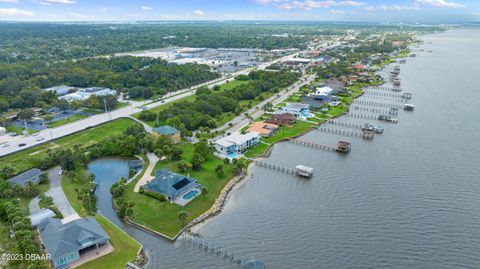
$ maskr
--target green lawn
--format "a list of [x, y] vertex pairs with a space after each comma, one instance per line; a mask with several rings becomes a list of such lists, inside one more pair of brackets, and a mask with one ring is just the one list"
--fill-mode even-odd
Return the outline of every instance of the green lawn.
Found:
[[48, 150], [60, 147], [65, 148], [71, 148], [75, 145], [87, 146], [98, 142], [108, 137], [119, 135], [125, 131], [135, 121], [128, 119], [119, 119], [114, 121], [91, 128], [53, 141], [45, 143], [35, 147], [26, 149], [16, 153], [0, 158], [0, 169], [3, 167], [11, 167], [18, 173], [35, 167], [36, 163], [35, 160], [41, 158], [46, 155]]
[[88, 215], [88, 210], [83, 206], [82, 202], [77, 197], [77, 193], [74, 189], [81, 188], [85, 188], [89, 186], [89, 183], [87, 179], [88, 172], [84, 169], [80, 169], [71, 173], [74, 173], [71, 177], [66, 175], [62, 175], [61, 185], [66, 197], [72, 206], [79, 216], [84, 217]]
[[83, 269], [117, 269], [124, 268], [127, 263], [135, 259], [136, 255], [141, 250], [141, 245], [137, 241], [127, 234], [121, 230], [116, 226], [101, 215], [97, 215], [95, 218], [110, 237], [110, 242], [115, 250], [111, 253], [86, 263], [76, 268]]
[[[225, 174], [220, 178], [215, 172], [215, 168], [220, 164], [223, 164], [223, 160], [212, 156], [202, 166], [202, 170], [198, 171], [191, 171], [190, 176], [196, 179], [202, 185], [207, 188], [208, 192], [206, 196], [202, 195], [196, 198], [184, 207], [174, 204], [166, 202], [161, 202], [144, 194], [134, 193], [133, 190], [137, 180], [130, 183], [127, 187], [126, 192], [126, 196], [129, 201], [135, 202], [134, 210], [133, 216], [129, 219], [170, 237], [174, 236], [184, 227], [178, 218], [178, 211], [186, 211], [188, 214], [187, 223], [200, 215], [211, 207], [223, 188], [229, 181], [232, 177], [232, 165], [224, 165]], [[189, 161], [193, 155], [194, 149], [192, 144], [184, 141], [179, 144], [183, 150], [182, 159]], [[157, 163], [156, 168], [167, 168], [177, 173], [181, 173], [176, 166], [176, 161], [165, 160]]]
[[66, 118], [56, 121], [47, 124], [48, 129], [49, 128], [53, 128], [56, 127], [69, 123], [83, 119], [88, 117], [86, 115], [76, 114]]

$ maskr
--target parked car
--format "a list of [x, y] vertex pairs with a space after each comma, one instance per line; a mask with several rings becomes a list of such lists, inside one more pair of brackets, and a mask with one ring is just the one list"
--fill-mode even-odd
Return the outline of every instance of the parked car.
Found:
[[59, 175], [62, 175], [63, 174], [63, 170], [61, 168], [59, 171]]

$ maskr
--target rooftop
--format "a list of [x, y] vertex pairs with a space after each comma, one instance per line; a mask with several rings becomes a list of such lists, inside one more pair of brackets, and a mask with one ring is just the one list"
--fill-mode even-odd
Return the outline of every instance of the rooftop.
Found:
[[258, 122], [256, 122], [251, 125], [250, 126], [248, 129], [249, 132], [255, 132], [259, 134], [262, 134], [267, 135], [276, 130], [279, 126], [275, 124], [266, 123], [262, 121]]
[[196, 182], [195, 179], [179, 174], [173, 173], [172, 171], [164, 169], [159, 169], [161, 170], [157, 170], [155, 179], [144, 185], [142, 188], [146, 190], [155, 192], [171, 197], [175, 195], [185, 187], [191, 184]]
[[153, 129], [153, 130], [159, 134], [164, 135], [173, 135], [180, 132], [179, 130], [173, 127], [166, 125], [165, 126], [157, 127]]
[[27, 171], [17, 175], [9, 179], [8, 182], [15, 185], [23, 185], [25, 184], [33, 178], [41, 175], [42, 173], [42, 171], [41, 170], [37, 168], [34, 168]]
[[242, 134], [237, 132], [230, 135], [221, 139], [216, 141], [216, 143], [225, 147], [227, 147], [233, 145], [241, 145], [252, 139], [256, 138], [259, 134], [255, 132], [249, 132], [245, 134]]
[[102, 241], [110, 239], [103, 229], [93, 217], [85, 217], [87, 218], [78, 219], [62, 225], [61, 219], [50, 218], [43, 222], [38, 227], [42, 241], [46, 249], [53, 259], [60, 258], [66, 255], [84, 248], [88, 246], [82, 245], [85, 241], [92, 242]]

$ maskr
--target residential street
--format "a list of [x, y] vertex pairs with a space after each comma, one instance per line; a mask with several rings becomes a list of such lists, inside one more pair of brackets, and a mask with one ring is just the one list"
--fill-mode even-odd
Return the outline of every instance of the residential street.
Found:
[[[262, 107], [269, 102], [270, 102], [275, 106], [287, 99], [291, 95], [299, 91], [302, 86], [310, 83], [315, 79], [315, 75], [303, 76], [298, 82], [279, 93], [280, 97], [276, 94], [268, 98], [260, 103], [256, 106], [246, 111], [252, 118], [257, 118], [263, 115], [265, 112]], [[249, 124], [251, 120], [243, 113], [236, 117], [224, 125], [211, 131], [222, 130], [228, 128], [225, 133], [218, 136], [212, 140], [217, 140], [223, 137], [228, 133], [232, 133], [239, 130], [245, 126], [245, 125]], [[227, 127], [232, 126], [229, 128]]]

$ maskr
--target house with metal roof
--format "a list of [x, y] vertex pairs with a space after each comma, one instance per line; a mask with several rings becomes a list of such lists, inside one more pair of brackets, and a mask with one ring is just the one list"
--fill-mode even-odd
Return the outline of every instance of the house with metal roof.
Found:
[[38, 184], [40, 181], [40, 177], [43, 172], [39, 169], [38, 168], [34, 168], [29, 170], [15, 176], [9, 179], [8, 180], [9, 186], [13, 186], [17, 185], [24, 186], [29, 182], [33, 182], [31, 183]]
[[181, 132], [177, 129], [173, 127], [166, 125], [165, 126], [157, 127], [153, 129], [154, 136], [155, 135], [161, 135], [169, 137], [176, 143], [180, 142], [181, 140]]
[[50, 218], [38, 225], [38, 229], [42, 245], [50, 256], [52, 264], [55, 268], [68, 268], [68, 265], [80, 259], [82, 255], [94, 251], [99, 255], [99, 247], [109, 244], [109, 237], [96, 220], [92, 217], [86, 217], [69, 222], [64, 224], [60, 219]]
[[183, 206], [201, 193], [201, 185], [197, 183], [195, 179], [184, 175], [178, 174], [166, 169], [160, 169], [156, 171], [156, 175], [154, 179], [149, 182], [141, 187], [145, 192], [151, 192], [163, 195], [169, 200]]

